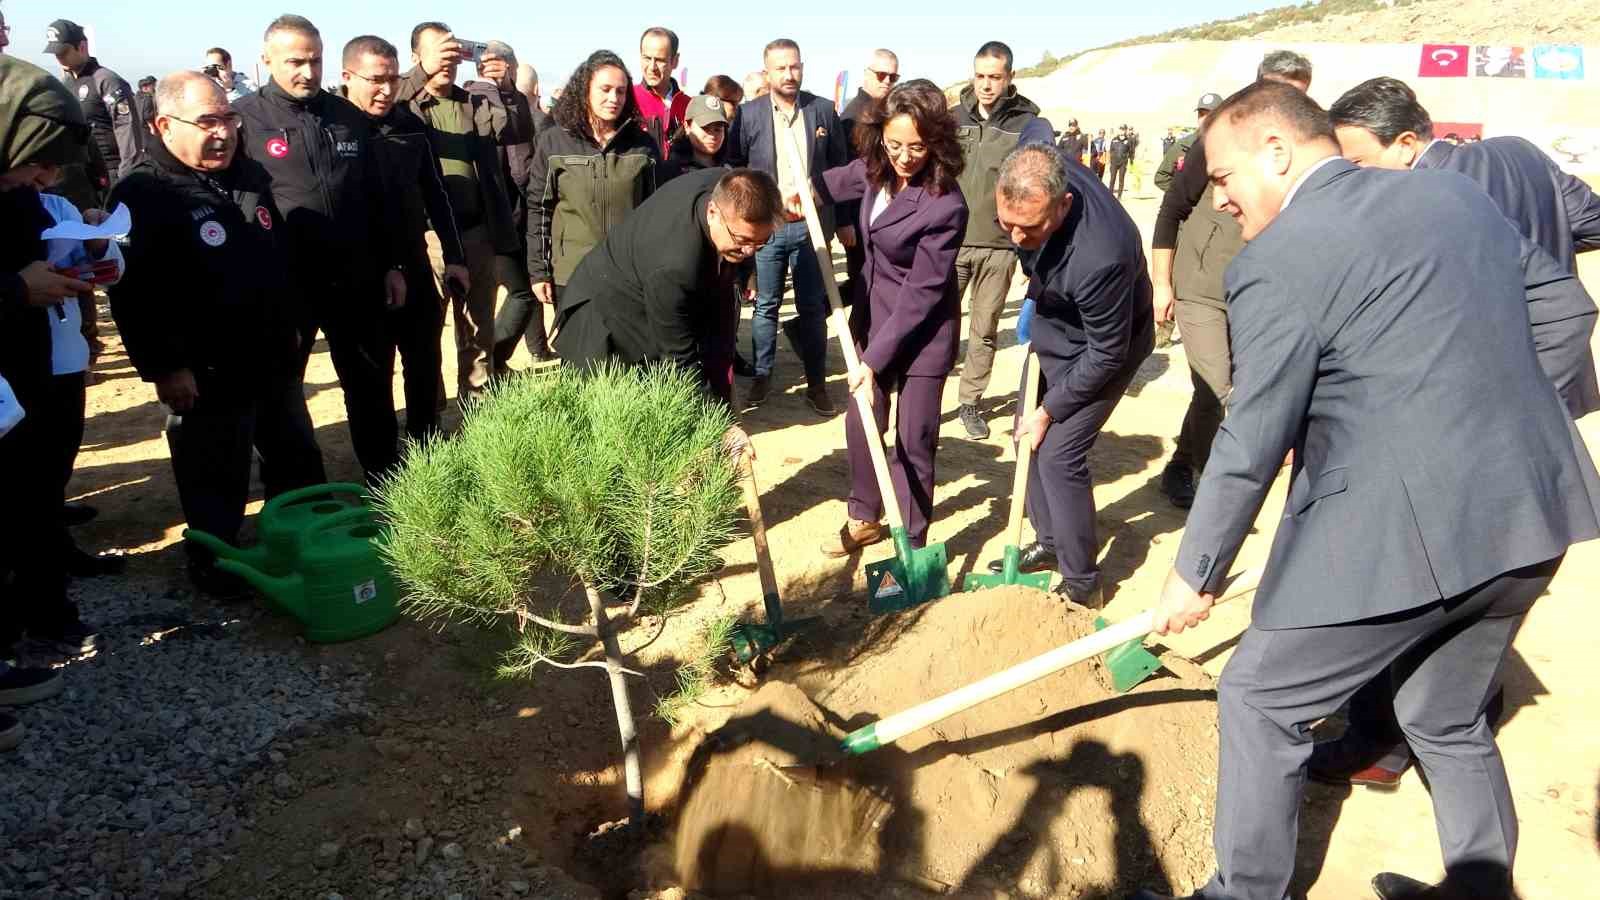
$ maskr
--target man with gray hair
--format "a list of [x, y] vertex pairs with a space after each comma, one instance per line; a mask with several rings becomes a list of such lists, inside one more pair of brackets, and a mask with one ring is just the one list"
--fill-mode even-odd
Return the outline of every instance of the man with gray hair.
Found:
[[1301, 87], [1302, 92], [1309, 88], [1312, 78], [1312, 65], [1308, 58], [1301, 54], [1293, 51], [1280, 49], [1266, 54], [1258, 66], [1257, 81], [1275, 81]]
[[1087, 455], [1154, 342], [1151, 289], [1138, 228], [1127, 212], [1090, 170], [1071, 164], [1050, 144], [1031, 143], [1012, 151], [1000, 165], [994, 199], [999, 227], [1016, 246], [1037, 306], [1030, 337], [1040, 370], [1024, 377], [1041, 377], [1042, 397], [1039, 408], [1018, 410], [1017, 440], [1029, 442], [1037, 456], [1028, 483], [1027, 510], [1037, 540], [1023, 549], [1023, 567], [1036, 572], [1056, 564], [1063, 578], [1053, 591], [1091, 609], [1103, 605], [1093, 495]]

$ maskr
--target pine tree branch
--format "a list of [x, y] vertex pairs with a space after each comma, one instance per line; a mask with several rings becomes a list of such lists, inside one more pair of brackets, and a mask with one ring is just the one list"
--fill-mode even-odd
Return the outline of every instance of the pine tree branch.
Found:
[[[536, 660], [560, 669], [574, 669], [590, 667], [604, 669], [608, 669], [607, 663], [603, 661], [591, 661], [572, 663], [562, 663], [541, 654], [536, 654]], [[643, 679], [645, 677], [643, 673], [628, 668], [618, 667], [617, 671]]]
[[635, 619], [644, 596], [645, 583], [649, 570], [653, 516], [653, 505], [647, 505], [645, 512], [644, 535], [644, 555], [640, 568], [640, 581], [627, 614], [630, 619]]
[[530, 611], [525, 606], [516, 610], [519, 620], [519, 626], [527, 621], [558, 632], [595, 639], [599, 639], [598, 630], [593, 626], [571, 625], [551, 620]]

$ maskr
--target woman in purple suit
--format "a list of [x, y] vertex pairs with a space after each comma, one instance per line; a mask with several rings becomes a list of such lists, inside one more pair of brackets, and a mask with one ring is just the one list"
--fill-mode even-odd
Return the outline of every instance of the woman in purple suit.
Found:
[[[866, 248], [862, 279], [867, 289], [851, 318], [863, 365], [849, 379], [850, 391], [871, 390], [878, 434], [885, 431], [891, 395], [898, 395], [896, 441], [889, 463], [895, 490], [914, 547], [924, 546], [933, 507], [934, 468], [944, 383], [955, 362], [961, 309], [954, 269], [969, 213], [955, 179], [964, 165], [954, 122], [943, 93], [930, 81], [916, 80], [898, 85], [854, 127], [858, 158], [847, 166], [827, 170], [813, 180], [824, 203], [861, 200], [857, 231]], [[884, 507], [855, 405], [848, 412], [847, 440], [852, 479], [847, 522], [822, 548], [826, 556], [845, 556], [886, 538], [887, 530], [880, 522]]]

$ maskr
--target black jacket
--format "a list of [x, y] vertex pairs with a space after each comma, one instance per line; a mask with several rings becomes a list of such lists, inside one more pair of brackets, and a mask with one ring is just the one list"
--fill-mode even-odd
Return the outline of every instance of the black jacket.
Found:
[[81, 72], [64, 74], [63, 83], [77, 98], [91, 129], [92, 138], [112, 178], [119, 177], [131, 169], [146, 146], [148, 133], [140, 119], [134, 92], [126, 81], [114, 72], [101, 66], [96, 59], [90, 57]]
[[1088, 148], [1088, 136], [1081, 131], [1076, 132], [1063, 132], [1058, 143], [1058, 147], [1067, 158], [1081, 165], [1086, 164], [1085, 155]]
[[726, 155], [726, 143], [711, 165], [703, 164], [696, 156], [689, 138], [686, 134], [671, 142], [667, 157], [661, 164], [658, 170], [657, 183], [659, 187], [682, 175], [712, 168], [724, 169], [729, 168], [723, 160]]
[[21, 187], [0, 192], [0, 374], [12, 387], [25, 411], [42, 402], [51, 376], [52, 340], [50, 318], [55, 312], [28, 303], [28, 290], [19, 273], [30, 264], [46, 259], [46, 247], [38, 234], [55, 224], [34, 189]]
[[[387, 227], [392, 212], [371, 152], [373, 126], [367, 116], [343, 98], [322, 90], [308, 101], [295, 100], [271, 80], [258, 91], [234, 101], [233, 107], [244, 119], [240, 134], [240, 151], [267, 170], [275, 203], [286, 220], [292, 272], [297, 287], [310, 303], [338, 302], [350, 309], [382, 309], [383, 301], [381, 275], [405, 261], [403, 235]], [[326, 311], [310, 307], [305, 311], [314, 321]]]
[[[740, 104], [728, 131], [726, 159], [732, 166], [753, 168], [778, 178], [777, 160], [780, 152], [774, 131], [774, 102], [770, 94]], [[848, 136], [832, 101], [800, 90], [795, 101], [804, 119], [806, 134], [810, 136], [808, 174], [813, 177], [824, 171], [849, 163]], [[824, 232], [831, 241], [837, 221], [836, 212], [831, 204], [823, 204], [818, 210]], [[787, 147], [780, 151], [785, 155], [793, 151]]]
[[709, 394], [731, 403], [731, 362], [736, 330], [722, 326], [728, 312], [737, 314], [732, 291], [735, 265], [721, 260], [707, 233], [706, 202], [723, 172], [718, 168], [686, 174], [665, 186], [607, 234], [603, 242], [582, 260], [558, 300], [556, 349], [565, 363], [583, 368], [613, 357], [631, 365], [667, 360], [701, 376]]
[[575, 134], [557, 123], [537, 136], [529, 175], [527, 197], [527, 254], [531, 284], [550, 283], [564, 287], [583, 257], [655, 190], [660, 155], [657, 143], [633, 120], [628, 121], [603, 149], [587, 135]]
[[1055, 422], [1064, 421], [1102, 393], [1119, 375], [1136, 370], [1154, 347], [1152, 289], [1137, 225], [1100, 179], [1083, 166], [1067, 165], [1068, 189], [1074, 199], [1064, 223], [1039, 250], [1018, 253], [1030, 282], [1027, 294], [1037, 304], [1030, 335], [1048, 386], [1041, 402]]
[[110, 290], [111, 310], [132, 364], [146, 382], [182, 369], [190, 370], [201, 385], [240, 384], [254, 379], [264, 370], [286, 371], [294, 354], [293, 291], [285, 274], [287, 228], [275, 205], [267, 172], [243, 154], [237, 154], [229, 168], [210, 175], [193, 171], [175, 159], [160, 142], [152, 140], [145, 157], [114, 189], [109, 202], [128, 204], [133, 226], [123, 248], [127, 272]]
[[482, 98], [488, 109], [503, 179], [509, 195], [513, 226], [520, 233], [525, 233], [527, 212], [525, 198], [536, 127], [532, 111], [526, 96], [515, 90], [506, 91], [490, 81], [469, 81], [463, 86], [470, 95]]
[[[426, 134], [426, 125], [404, 106], [393, 106], [387, 115], [374, 121], [374, 150], [385, 188], [399, 217], [396, 221], [406, 245], [405, 267], [408, 278], [408, 304], [412, 288], [433, 285], [433, 271], [425, 234], [431, 228], [438, 237], [445, 264], [465, 264], [464, 248], [453, 216], [439, 163]], [[428, 287], [436, 296], [437, 287]]]
[[[858, 156], [855, 144], [855, 128], [872, 108], [876, 100], [859, 88], [857, 93], [846, 106], [840, 115], [840, 120], [845, 132], [847, 160], [854, 160]], [[852, 201], [836, 204], [835, 213], [839, 224], [853, 225], [859, 218], [860, 201]]]

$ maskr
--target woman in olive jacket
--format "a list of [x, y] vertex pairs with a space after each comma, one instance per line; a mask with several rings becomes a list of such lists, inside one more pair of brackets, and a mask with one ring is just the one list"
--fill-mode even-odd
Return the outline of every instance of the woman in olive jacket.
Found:
[[642, 130], [626, 64], [612, 51], [596, 51], [573, 73], [553, 111], [554, 126], [539, 133], [530, 163], [527, 187], [529, 273], [535, 295], [542, 302], [551, 304], [585, 254], [600, 242], [609, 228], [619, 223], [655, 190], [659, 151], [655, 142]]

